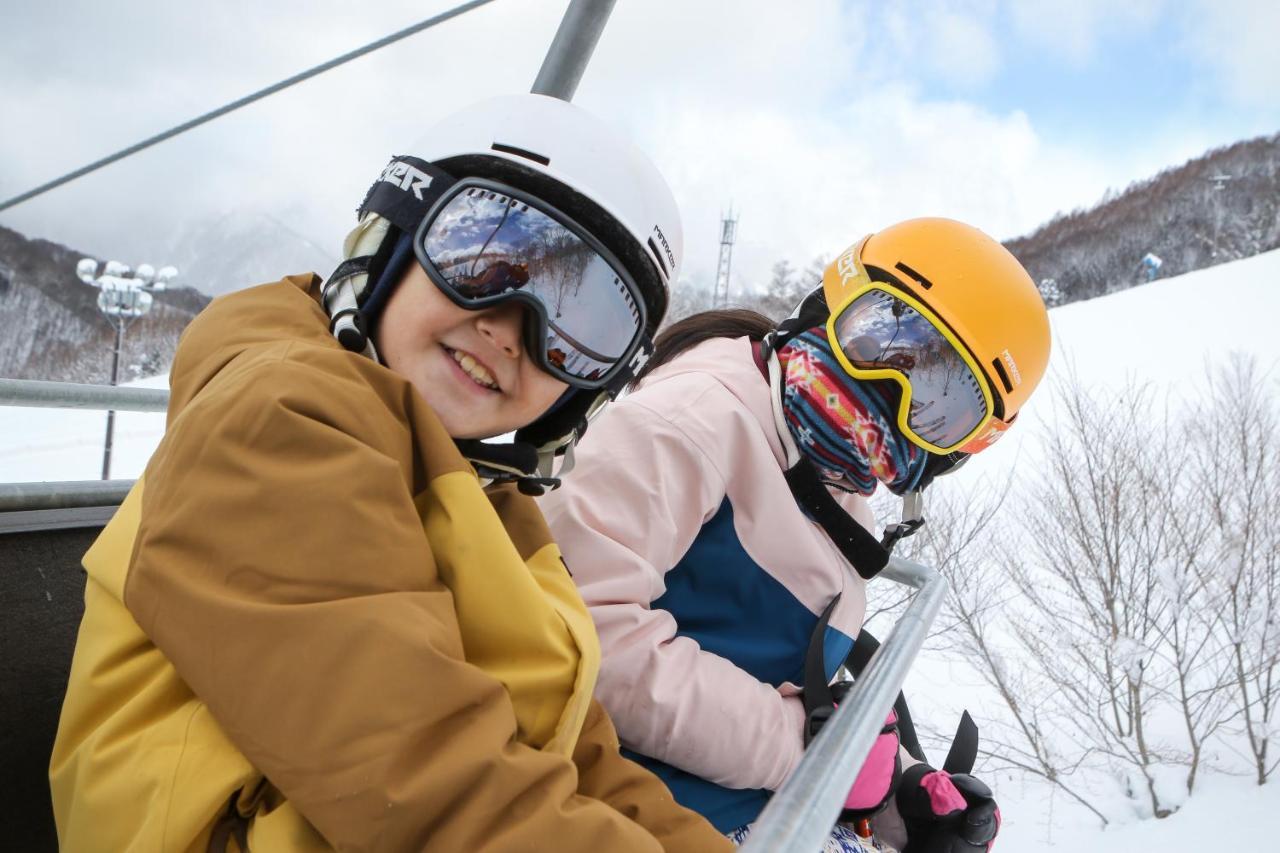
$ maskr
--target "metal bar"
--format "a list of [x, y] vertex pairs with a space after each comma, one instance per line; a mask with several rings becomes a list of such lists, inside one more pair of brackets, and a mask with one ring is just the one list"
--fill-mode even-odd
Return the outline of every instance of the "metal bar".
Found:
[[[110, 472], [114, 431], [115, 409], [110, 409], [107, 413], [106, 429], [101, 480], [105, 481], [110, 479]], [[125, 320], [119, 316], [115, 322], [115, 345], [113, 351], [112, 369], [110, 387], [118, 387], [119, 366], [125, 328]]]
[[95, 480], [22, 483], [0, 483], [0, 512], [14, 512], [108, 506], [114, 506], [122, 503], [135, 481], [131, 480]]
[[36, 532], [64, 529], [91, 528], [103, 528], [110, 520], [118, 508], [114, 505], [97, 507], [78, 507], [67, 509], [0, 512], [0, 536], [8, 534]]
[[881, 577], [920, 589], [841, 705], [810, 746], [790, 779], [769, 802], [741, 850], [745, 853], [764, 853], [768, 851], [821, 851], [838, 817], [844, 801], [862, 766], [945, 598], [947, 583], [934, 569], [894, 556]]
[[472, 0], [466, 3], [309, 69], [142, 141], [0, 203], [0, 212], [143, 150], [331, 69], [453, 18], [493, 0]]
[[170, 393], [162, 389], [124, 388], [99, 385], [0, 378], [0, 406], [132, 411], [139, 412], [166, 412]]
[[547, 95], [566, 101], [571, 101], [616, 0], [571, 0], [531, 90], [533, 94]]

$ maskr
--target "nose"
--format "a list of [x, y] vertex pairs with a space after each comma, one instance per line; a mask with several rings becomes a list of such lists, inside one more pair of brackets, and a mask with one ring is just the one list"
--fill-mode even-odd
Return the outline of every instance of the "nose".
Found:
[[522, 333], [524, 310], [518, 303], [509, 302], [479, 312], [476, 319], [476, 327], [479, 333], [504, 355], [513, 359], [518, 357], [523, 350]]

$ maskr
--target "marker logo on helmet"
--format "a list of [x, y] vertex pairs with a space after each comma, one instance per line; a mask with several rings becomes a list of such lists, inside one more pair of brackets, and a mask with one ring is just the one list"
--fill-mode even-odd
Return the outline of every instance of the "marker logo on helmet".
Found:
[[400, 160], [395, 160], [384, 169], [379, 180], [387, 182], [405, 191], [411, 191], [419, 202], [423, 200], [422, 191], [431, 185], [433, 178], [410, 164]]

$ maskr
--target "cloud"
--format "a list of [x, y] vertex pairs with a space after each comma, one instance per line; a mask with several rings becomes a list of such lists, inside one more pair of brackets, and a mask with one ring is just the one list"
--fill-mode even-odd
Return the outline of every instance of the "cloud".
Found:
[[1132, 28], [1145, 29], [1164, 11], [1165, 0], [1130, 0], [1121, 4], [1110, 0], [1018, 0], [1008, 4], [1016, 32], [1051, 54], [1082, 66], [1094, 56], [1104, 38]]
[[[1024, 111], [988, 109], [958, 96], [988, 83], [1003, 68], [1001, 12], [994, 2], [884, 4], [822, 0], [781, 6], [773, 0], [649, 0], [617, 4], [575, 100], [635, 137], [668, 177], [684, 217], [689, 278], [708, 283], [715, 269], [720, 211], [731, 203], [741, 212], [735, 288], [764, 282], [773, 261], [833, 255], [867, 231], [906, 217], [933, 213], [968, 220], [1003, 238], [1026, 232], [1057, 211], [1096, 200], [1105, 188], [1136, 178], [1134, 153], [1070, 149], [1042, 136]], [[163, 253], [206, 221], [267, 215], [335, 252], [365, 190], [390, 153], [399, 153], [441, 116], [489, 94], [528, 91], [566, 4], [499, 1], [261, 102], [0, 216], [3, 224], [126, 261], [164, 263]], [[289, 0], [264, 5], [238, 0], [196, 7], [153, 0], [133, 0], [127, 17], [110, 4], [68, 0], [58, 4], [19, 4], [0, 30], [0, 112], [7, 132], [0, 135], [0, 195], [8, 195], [453, 5], [451, 0], [359, 4]], [[1023, 24], [1084, 54], [1103, 34], [1141, 13], [1117, 12], [1117, 22], [1104, 20], [1102, 4], [1088, 0]], [[1170, 140], [1156, 140], [1143, 150], [1163, 150]]]
[[1276, 37], [1280, 30], [1280, 5], [1270, 0], [1200, 0], [1185, 17], [1186, 47], [1191, 58], [1215, 71], [1227, 97], [1246, 105], [1268, 107], [1274, 110], [1280, 103], [1280, 52], [1276, 48]]
[[970, 90], [977, 89], [990, 82], [1002, 66], [1002, 52], [995, 30], [995, 0], [915, 0], [907, 3], [864, 5], [862, 14], [871, 33], [873, 54], [868, 70], [873, 72], [877, 65], [888, 79], [900, 79], [912, 75], [924, 75], [945, 84], [949, 89]]

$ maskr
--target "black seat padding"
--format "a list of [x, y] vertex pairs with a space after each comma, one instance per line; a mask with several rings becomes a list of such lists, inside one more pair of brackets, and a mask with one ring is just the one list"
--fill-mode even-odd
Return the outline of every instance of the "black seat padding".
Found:
[[0, 532], [0, 835], [6, 850], [56, 853], [58, 849], [48, 784], [47, 771], [84, 604], [85, 574], [79, 562], [100, 531], [100, 526], [18, 532]]

